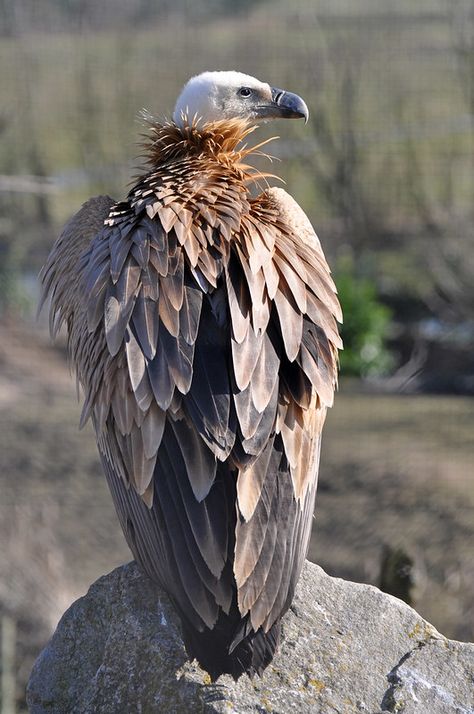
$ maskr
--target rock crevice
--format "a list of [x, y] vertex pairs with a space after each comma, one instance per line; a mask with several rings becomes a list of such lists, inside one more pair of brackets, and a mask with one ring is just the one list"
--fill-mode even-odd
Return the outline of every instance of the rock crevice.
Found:
[[390, 685], [384, 695], [381, 704], [383, 712], [391, 712], [395, 713], [400, 709], [397, 701], [398, 695], [403, 686], [403, 678], [398, 673], [400, 669], [410, 658], [417, 650], [427, 645], [431, 639], [434, 639], [433, 635], [430, 635], [428, 640], [421, 640], [410, 650], [404, 654], [393, 668], [387, 675], [387, 679]]

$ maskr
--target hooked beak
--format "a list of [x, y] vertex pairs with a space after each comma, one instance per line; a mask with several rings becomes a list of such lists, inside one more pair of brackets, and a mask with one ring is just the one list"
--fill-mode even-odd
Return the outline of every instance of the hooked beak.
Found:
[[307, 106], [303, 99], [296, 94], [277, 88], [271, 88], [272, 101], [267, 105], [260, 105], [258, 108], [258, 114], [263, 118], [304, 118], [306, 124], [309, 117], [309, 111]]

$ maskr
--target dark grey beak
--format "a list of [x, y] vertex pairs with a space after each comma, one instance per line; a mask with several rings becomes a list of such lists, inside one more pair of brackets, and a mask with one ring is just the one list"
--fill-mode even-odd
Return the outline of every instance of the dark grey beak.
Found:
[[309, 111], [307, 106], [303, 99], [296, 94], [277, 88], [272, 88], [272, 103], [258, 108], [262, 110], [260, 114], [262, 117], [275, 118], [304, 118], [306, 123], [309, 117]]

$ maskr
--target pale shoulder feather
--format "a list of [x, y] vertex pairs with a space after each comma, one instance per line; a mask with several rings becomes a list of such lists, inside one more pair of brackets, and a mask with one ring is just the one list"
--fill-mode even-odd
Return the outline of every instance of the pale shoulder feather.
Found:
[[114, 201], [110, 196], [101, 195], [89, 199], [82, 206], [68, 221], [54, 244], [42, 269], [39, 276], [42, 292], [38, 312], [40, 311], [47, 298], [51, 297], [50, 316], [51, 333], [56, 334], [63, 321], [69, 316], [75, 302], [80, 299], [80, 284], [81, 272], [77, 269], [80, 256], [87, 250], [92, 240], [103, 227]]
[[278, 187], [272, 187], [265, 190], [264, 194], [268, 197], [281, 218], [289, 225], [293, 228], [294, 232], [298, 234], [303, 242], [320, 253], [322, 255], [322, 249], [321, 244], [311, 223], [307, 215], [292, 196], [282, 188]]
[[60, 249], [66, 247], [69, 243], [75, 253], [79, 253], [86, 249], [90, 242], [103, 227], [105, 221], [108, 217], [111, 208], [115, 202], [109, 195], [100, 195], [91, 198], [84, 202], [80, 209], [71, 217], [65, 225], [51, 252], [49, 260], [51, 260]]

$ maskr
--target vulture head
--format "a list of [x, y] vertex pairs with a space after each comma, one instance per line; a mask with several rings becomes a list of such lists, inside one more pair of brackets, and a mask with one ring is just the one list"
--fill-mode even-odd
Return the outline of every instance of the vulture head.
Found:
[[173, 120], [179, 126], [183, 126], [187, 118], [203, 123], [229, 119], [237, 119], [263, 121], [278, 118], [304, 118], [307, 122], [309, 114], [308, 108], [302, 98], [293, 93], [274, 87], [251, 76], [235, 71], [210, 71], [195, 76], [187, 82], [178, 98], [174, 111]]

